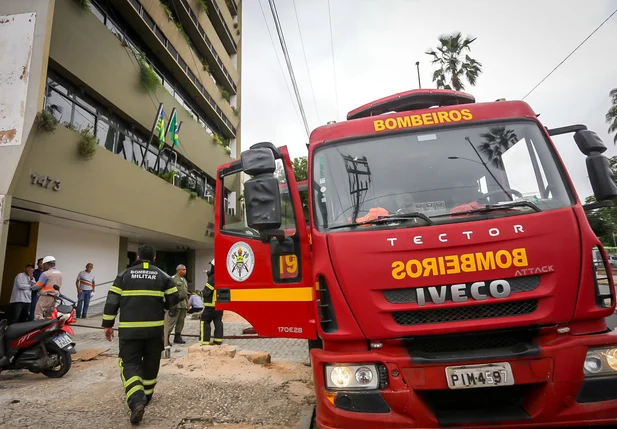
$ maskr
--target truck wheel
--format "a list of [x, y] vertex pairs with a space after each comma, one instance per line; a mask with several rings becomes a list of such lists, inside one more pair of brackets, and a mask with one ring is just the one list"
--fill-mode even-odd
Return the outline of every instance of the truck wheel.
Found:
[[56, 353], [59, 359], [59, 364], [54, 368], [42, 371], [44, 375], [50, 378], [60, 378], [64, 376], [70, 369], [72, 364], [72, 360], [70, 352], [63, 349], [60, 352]]

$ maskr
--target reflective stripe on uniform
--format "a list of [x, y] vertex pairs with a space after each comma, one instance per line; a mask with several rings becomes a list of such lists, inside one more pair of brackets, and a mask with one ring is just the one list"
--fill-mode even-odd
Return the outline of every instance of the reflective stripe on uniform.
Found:
[[125, 388], [127, 387], [131, 384], [137, 381], [142, 381], [141, 377], [139, 376], [134, 376], [123, 382]]
[[247, 301], [245, 302], [286, 301], [292, 302], [297, 301], [313, 301], [313, 292], [312, 287], [300, 287], [298, 288], [277, 288], [255, 289], [231, 289], [230, 294], [230, 301], [237, 302]]
[[165, 294], [161, 291], [149, 290], [124, 290], [121, 292], [121, 296], [144, 296], [163, 297], [164, 295]]
[[143, 269], [149, 269], [149, 263], [147, 262], [143, 262]]
[[215, 304], [213, 303], [204, 303], [204, 306], [209, 307], [215, 307]]
[[122, 294], [122, 289], [114, 285], [112, 285], [109, 290], [109, 292], [113, 292], [118, 294]]
[[103, 314], [103, 315], [102, 319], [105, 320], [111, 321], [115, 320], [116, 315], [111, 315]]
[[151, 380], [142, 380], [144, 386], [151, 386], [156, 384], [157, 383], [157, 379], [153, 379]]
[[164, 320], [159, 320], [161, 321], [154, 321], [132, 322], [120, 322], [119, 324], [119, 328], [142, 328], [155, 327], [164, 326]]
[[143, 385], [137, 385], [130, 389], [126, 394], [127, 401], [135, 392], [142, 390], [143, 392], [144, 388]]
[[167, 295], [172, 294], [178, 292], [177, 286], [176, 288], [175, 286], [166, 290], [165, 291], [164, 293]]
[[211, 290], [214, 290], [214, 287], [208, 283], [207, 282], [205, 286]]
[[152, 395], [154, 390], [155, 389], [148, 389], [144, 390], [145, 395]]
[[224, 340], [221, 338], [216, 338], [212, 337], [211, 340], [215, 342], [221, 342]]

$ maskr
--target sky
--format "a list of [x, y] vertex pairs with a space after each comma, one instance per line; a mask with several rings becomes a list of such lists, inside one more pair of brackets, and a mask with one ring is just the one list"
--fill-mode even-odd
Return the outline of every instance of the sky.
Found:
[[[420, 61], [420, 80], [423, 88], [435, 87], [431, 80], [433, 69], [426, 51], [437, 46], [439, 35], [459, 32], [476, 37], [470, 55], [483, 64], [483, 71], [475, 87], [466, 86], [465, 91], [474, 95], [478, 103], [499, 99], [520, 100], [617, 8], [617, 0], [528, 0], [506, 1], [474, 0], [465, 2], [450, 0], [330, 0], [330, 10], [327, 0], [276, 0], [276, 6], [310, 131], [332, 120], [343, 121], [348, 111], [373, 100], [402, 91], [418, 88], [416, 61]], [[242, 28], [242, 150], [259, 141], [269, 141], [278, 146], [287, 146], [292, 157], [305, 156], [308, 139], [297, 105], [269, 6], [268, 0], [244, 0], [243, 5]], [[617, 57], [614, 53], [614, 42], [617, 38], [617, 13], [526, 99], [545, 126], [551, 128], [575, 124], [585, 124], [599, 135], [608, 147], [607, 156], [617, 155], [617, 150], [604, 118], [610, 106], [609, 91], [617, 86]], [[554, 138], [555, 145], [567, 168], [581, 200], [592, 194], [585, 165], [585, 156], [579, 152], [571, 134]], [[329, 9], [332, 23], [332, 38], [328, 18]]]

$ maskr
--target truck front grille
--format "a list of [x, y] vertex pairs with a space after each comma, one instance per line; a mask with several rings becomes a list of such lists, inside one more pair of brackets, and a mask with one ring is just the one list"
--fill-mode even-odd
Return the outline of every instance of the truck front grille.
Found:
[[538, 308], [538, 299], [507, 302], [494, 304], [487, 304], [449, 308], [424, 310], [417, 309], [392, 313], [393, 319], [397, 324], [406, 326], [410, 325], [429, 324], [460, 321], [476, 320], [502, 317], [523, 315], [532, 313]]
[[[416, 303], [417, 301], [416, 288], [406, 288], [402, 289], [384, 290], [384, 296], [387, 301], [393, 304], [401, 304]], [[534, 275], [532, 276], [518, 277], [505, 279], [510, 285], [511, 289], [511, 293], [527, 292], [535, 290], [540, 284], [540, 275]], [[469, 283], [468, 288], [471, 287]]]

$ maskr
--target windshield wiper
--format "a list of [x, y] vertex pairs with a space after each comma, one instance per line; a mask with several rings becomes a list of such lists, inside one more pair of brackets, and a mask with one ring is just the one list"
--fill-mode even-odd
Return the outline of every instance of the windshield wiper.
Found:
[[433, 225], [433, 222], [427, 216], [422, 213], [418, 212], [409, 212], [411, 213], [398, 214], [394, 214], [386, 216], [380, 216], [374, 219], [369, 220], [361, 222], [355, 222], [347, 224], [333, 226], [328, 228], [328, 230], [338, 229], [350, 227], [356, 227], [364, 225], [376, 225], [393, 222], [410, 220], [411, 219], [422, 219], [428, 225]]
[[515, 201], [509, 203], [501, 204], [497, 204], [487, 205], [481, 208], [461, 212], [441, 214], [442, 215], [431, 216], [431, 218], [449, 217], [453, 217], [466, 215], [473, 214], [484, 213], [492, 211], [500, 210], [519, 207], [526, 207], [530, 208], [536, 212], [541, 212], [541, 209], [535, 204], [529, 201]]

